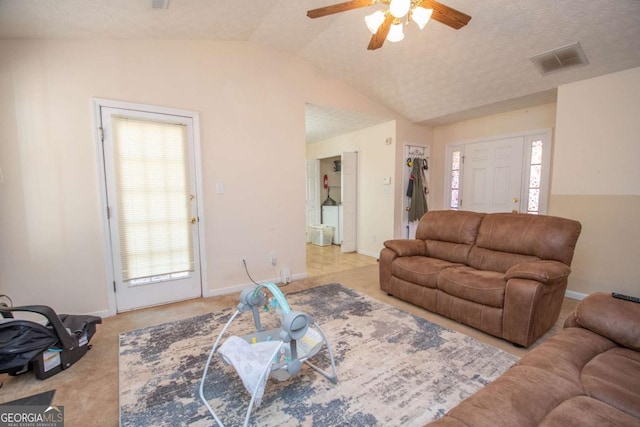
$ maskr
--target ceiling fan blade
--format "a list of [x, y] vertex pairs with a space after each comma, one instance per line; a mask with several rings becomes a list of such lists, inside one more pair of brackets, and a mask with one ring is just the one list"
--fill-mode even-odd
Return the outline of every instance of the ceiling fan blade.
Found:
[[372, 0], [354, 0], [346, 2], [320, 8], [307, 11], [307, 16], [310, 18], [316, 18], [338, 13], [354, 9], [370, 6], [373, 4]]
[[381, 25], [377, 31], [371, 38], [369, 44], [367, 48], [369, 50], [376, 50], [382, 46], [389, 32], [391, 26], [393, 22], [394, 18], [391, 14], [387, 14], [385, 21]]
[[422, 0], [420, 6], [430, 9], [434, 9], [431, 18], [455, 29], [459, 29], [465, 26], [471, 20], [471, 16], [438, 2], [434, 0]]

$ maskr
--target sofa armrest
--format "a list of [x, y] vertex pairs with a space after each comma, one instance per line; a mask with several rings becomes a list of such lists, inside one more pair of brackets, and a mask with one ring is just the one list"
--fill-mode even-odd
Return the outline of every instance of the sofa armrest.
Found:
[[633, 302], [625, 301], [614, 298], [609, 294], [605, 293], [596, 293], [590, 295], [579, 303], [576, 309], [575, 314], [577, 325], [612, 340], [618, 344], [636, 351], [640, 351], [640, 335], [638, 332], [638, 325], [640, 325], [640, 304]]
[[384, 246], [395, 252], [399, 256], [403, 257], [408, 256], [426, 256], [426, 246], [425, 241], [417, 239], [397, 239], [393, 240], [388, 240], [384, 242]]
[[570, 267], [563, 263], [557, 261], [547, 260], [542, 260], [540, 261], [526, 262], [517, 264], [511, 267], [505, 274], [505, 280], [515, 279], [524, 279], [533, 280], [545, 284], [553, 283], [560, 279], [564, 279], [567, 278], [571, 271]]

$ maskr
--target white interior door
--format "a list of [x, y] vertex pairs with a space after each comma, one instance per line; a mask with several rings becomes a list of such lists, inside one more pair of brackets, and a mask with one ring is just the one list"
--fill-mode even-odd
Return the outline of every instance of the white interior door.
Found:
[[340, 223], [340, 227], [342, 232], [342, 239], [341, 252], [353, 252], [357, 250], [357, 156], [357, 152], [344, 152], [341, 159], [342, 165], [341, 181], [342, 193], [342, 219]]
[[496, 212], [519, 212], [522, 187], [523, 153], [525, 137], [515, 137], [491, 141], [474, 143], [465, 145], [462, 186], [462, 197], [461, 209], [489, 213]]
[[118, 312], [197, 297], [202, 294], [198, 234], [198, 204], [196, 192], [193, 119], [189, 117], [105, 107], [101, 106], [100, 116], [103, 133], [103, 145], [105, 180], [114, 284]]
[[307, 181], [306, 186], [306, 198], [307, 224], [306, 241], [311, 243], [310, 225], [317, 225], [321, 223], [320, 214], [320, 186], [319, 182], [320, 166], [320, 160], [315, 159], [307, 161], [307, 173], [306, 177]]

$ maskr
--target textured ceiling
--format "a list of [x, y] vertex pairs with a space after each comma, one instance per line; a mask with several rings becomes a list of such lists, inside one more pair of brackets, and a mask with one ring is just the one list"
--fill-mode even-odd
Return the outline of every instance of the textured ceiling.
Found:
[[306, 104], [306, 142], [311, 143], [321, 141], [347, 133], [359, 130], [379, 124], [390, 120], [390, 118], [380, 117], [353, 111], [340, 110], [329, 107], [310, 104]]
[[[0, 38], [188, 39], [235, 40], [255, 42], [297, 55], [414, 122], [432, 126], [555, 101], [556, 87], [567, 83], [640, 66], [640, 0], [482, 0], [441, 0], [445, 4], [473, 16], [468, 25], [457, 31], [432, 20], [421, 32], [412, 24], [405, 28], [406, 39], [398, 43], [386, 42], [382, 49], [371, 51], [366, 50], [370, 35], [362, 20], [373, 8], [360, 9], [313, 20], [306, 17], [306, 10], [337, 3], [344, 0], [171, 0], [167, 10], [151, 10], [151, 0], [0, 0]], [[589, 65], [542, 76], [531, 62], [529, 57], [579, 41], [589, 61]], [[382, 118], [371, 118], [352, 113], [339, 114], [331, 109], [308, 106], [308, 122], [319, 128], [324, 117], [324, 127], [330, 132], [331, 123], [340, 124], [331, 133], [341, 133], [380, 122]], [[316, 130], [309, 129], [309, 133], [319, 137]]]

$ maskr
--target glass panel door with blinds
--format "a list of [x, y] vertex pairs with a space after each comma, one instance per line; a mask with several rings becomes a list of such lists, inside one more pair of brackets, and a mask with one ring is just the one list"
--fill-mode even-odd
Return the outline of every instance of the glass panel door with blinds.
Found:
[[196, 200], [193, 143], [193, 124], [191, 118], [138, 111], [101, 107], [107, 202], [117, 308], [118, 312], [197, 297], [201, 296], [201, 281], [198, 242], [198, 208]]

